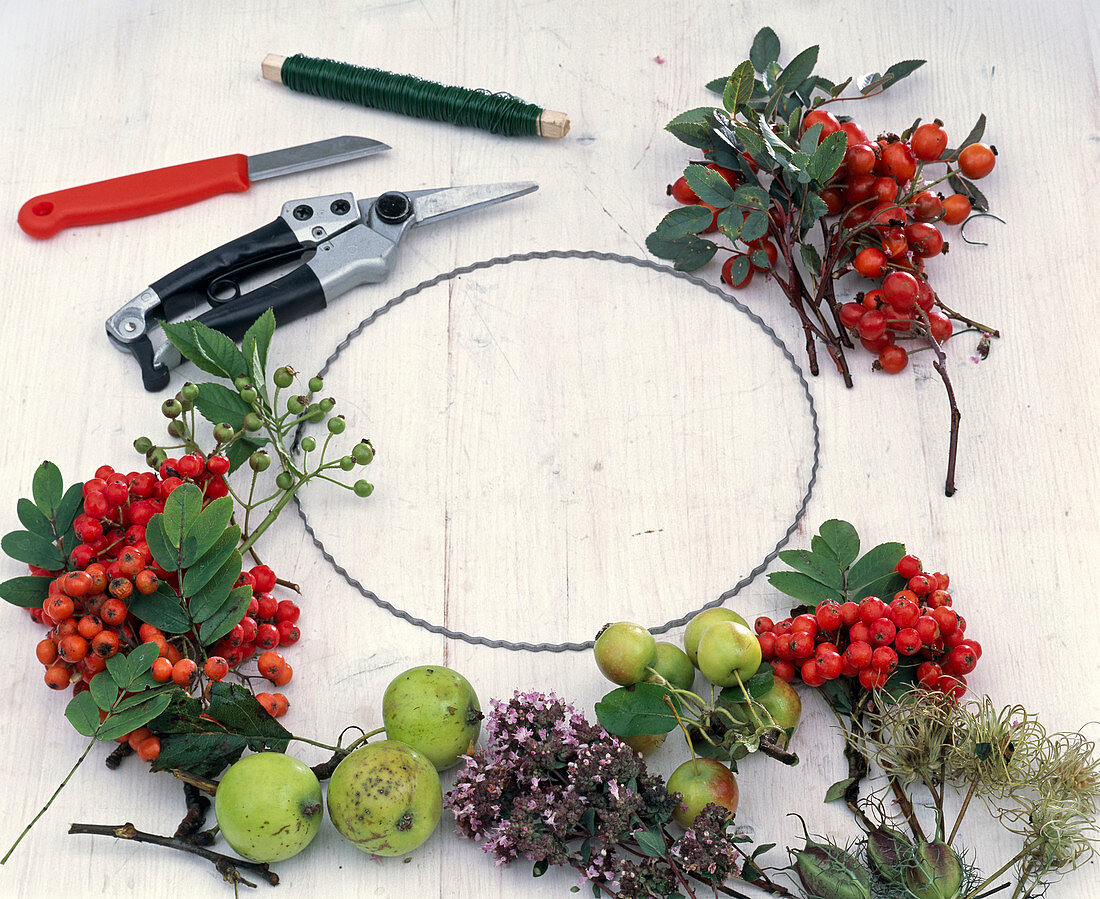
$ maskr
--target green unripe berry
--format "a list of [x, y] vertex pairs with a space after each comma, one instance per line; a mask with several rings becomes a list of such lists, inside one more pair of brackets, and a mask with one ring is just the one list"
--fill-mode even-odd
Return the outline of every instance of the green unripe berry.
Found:
[[294, 376], [293, 370], [289, 366], [284, 366], [277, 369], [273, 375], [273, 381], [276, 387], [283, 389], [290, 387], [293, 382]]
[[308, 380], [308, 387], [311, 393], [315, 393], [321, 391], [324, 383], [321, 377], [316, 376]]
[[349, 456], [344, 456], [339, 461], [339, 467], [345, 472], [353, 469], [356, 463], [353, 457]]
[[194, 404], [192, 401], [184, 399], [177, 397], [180, 401], [181, 408], [183, 412], [190, 412], [194, 408]]
[[327, 414], [335, 407], [335, 400], [332, 398], [323, 398], [318, 404], [322, 410]]
[[250, 378], [245, 375], [240, 375], [235, 378], [234, 382], [235, 388], [239, 391], [252, 386]]
[[276, 478], [276, 486], [282, 490], [288, 490], [293, 484], [294, 478], [289, 472], [283, 471]]
[[334, 435], [340, 434], [345, 430], [346, 424], [343, 416], [337, 416], [330, 419], [327, 423], [327, 427], [330, 433]]
[[153, 447], [152, 441], [148, 438], [143, 436], [136, 439], [133, 444], [135, 450], [142, 454], [147, 454]]
[[256, 450], [249, 458], [249, 465], [252, 470], [256, 472], [262, 472], [268, 469], [271, 463], [269, 455], [264, 450]]
[[303, 451], [307, 453], [313, 451], [316, 447], [316, 443], [315, 438], [308, 436], [302, 438], [300, 445]]
[[174, 397], [164, 401], [161, 408], [162, 414], [166, 417], [172, 419], [177, 418], [183, 411], [182, 404]]
[[171, 420], [167, 426], [167, 432], [171, 437], [179, 439], [184, 437], [186, 430], [181, 421], [177, 420]]
[[242, 400], [250, 405], [254, 403], [258, 397], [258, 393], [255, 388], [249, 387], [240, 391], [240, 395]]
[[262, 420], [258, 414], [251, 412], [244, 416], [242, 424], [243, 428], [247, 431], [258, 431], [262, 426]]
[[325, 414], [318, 404], [313, 404], [306, 409], [306, 420], [312, 423], [320, 423], [324, 418]]
[[167, 455], [166, 451], [159, 447], [155, 447], [146, 453], [146, 463], [152, 468], [157, 469], [167, 459]]
[[373, 491], [373, 485], [364, 480], [359, 480], [354, 484], [353, 489], [357, 496], [362, 497], [369, 497]]
[[304, 396], [299, 395], [297, 396], [291, 396], [287, 401], [287, 407], [288, 411], [295, 415], [300, 415], [305, 409], [308, 402], [308, 398]]
[[213, 437], [220, 443], [224, 443], [229, 441], [233, 436], [235, 432], [233, 427], [228, 422], [220, 422], [213, 429]]
[[374, 451], [369, 441], [364, 440], [354, 446], [352, 450], [352, 455], [356, 462], [364, 465], [369, 464], [373, 459], [374, 455]]
[[182, 399], [192, 403], [199, 397], [199, 387], [193, 383], [187, 381], [181, 388], [179, 394]]

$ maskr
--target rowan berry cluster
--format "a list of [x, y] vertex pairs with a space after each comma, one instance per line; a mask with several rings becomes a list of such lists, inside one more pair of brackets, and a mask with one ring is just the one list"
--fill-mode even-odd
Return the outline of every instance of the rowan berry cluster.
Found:
[[863, 689], [882, 687], [902, 662], [915, 662], [915, 680], [922, 686], [960, 698], [967, 690], [966, 676], [973, 671], [982, 652], [979, 642], [965, 636], [966, 620], [953, 609], [947, 574], [924, 572], [916, 556], [908, 555], [899, 560], [896, 571], [908, 580], [906, 588], [895, 593], [888, 603], [872, 595], [859, 602], [824, 600], [810, 613], [799, 614], [776, 623], [764, 616], [754, 622], [763, 658], [771, 663], [776, 676], [788, 682], [798, 677], [809, 686], [820, 686], [839, 677], [856, 678]]

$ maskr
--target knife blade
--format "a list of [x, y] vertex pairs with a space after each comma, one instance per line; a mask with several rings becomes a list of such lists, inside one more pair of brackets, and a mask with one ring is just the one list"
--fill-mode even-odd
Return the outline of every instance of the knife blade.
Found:
[[246, 191], [254, 181], [352, 160], [390, 149], [387, 144], [361, 137], [342, 136], [252, 156], [236, 154], [181, 164], [78, 186], [36, 196], [22, 205], [17, 218], [18, 224], [31, 237], [45, 239], [68, 227], [108, 223], [158, 213], [200, 201], [222, 193]]

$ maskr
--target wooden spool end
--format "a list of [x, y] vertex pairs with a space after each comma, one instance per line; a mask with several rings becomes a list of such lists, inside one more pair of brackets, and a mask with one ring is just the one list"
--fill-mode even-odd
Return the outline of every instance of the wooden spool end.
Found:
[[538, 119], [538, 132], [541, 137], [562, 138], [569, 132], [570, 124], [567, 113], [550, 110], [544, 110]]
[[262, 74], [264, 79], [282, 84], [281, 70], [286, 57], [278, 54], [268, 54], [264, 59], [261, 66]]

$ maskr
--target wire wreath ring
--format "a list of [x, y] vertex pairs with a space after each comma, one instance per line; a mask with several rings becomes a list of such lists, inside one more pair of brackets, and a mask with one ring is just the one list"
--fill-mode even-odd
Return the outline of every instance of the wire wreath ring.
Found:
[[[754, 322], [780, 350], [798, 379], [810, 414], [813, 443], [810, 476], [792, 521], [774, 547], [747, 575], [717, 597], [692, 611], [649, 629], [655, 635], [663, 634], [676, 627], [684, 625], [699, 612], [721, 605], [741, 591], [766, 569], [788, 542], [803, 518], [817, 480], [820, 458], [820, 435], [816, 407], [803, 370], [785, 343], [758, 315], [722, 289], [688, 273], [642, 258], [590, 250], [546, 250], [495, 257], [452, 269], [407, 289], [376, 309], [349, 332], [326, 360], [318, 374], [323, 377], [348, 346], [369, 326], [401, 303], [427, 289], [467, 274], [497, 266], [526, 261], [556, 259], [576, 259], [595, 260], [630, 265], [670, 275], [714, 294]], [[330, 552], [311, 524], [299, 496], [295, 496], [294, 501], [307, 533], [324, 558], [348, 585], [380, 608], [405, 621], [428, 632], [471, 644], [512, 651], [555, 652], [583, 651], [591, 648], [594, 641], [549, 643], [518, 642], [469, 634], [415, 616], [380, 597], [349, 572]]]

